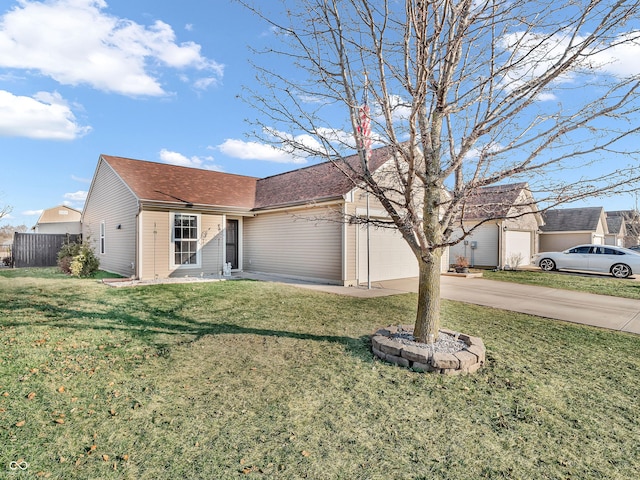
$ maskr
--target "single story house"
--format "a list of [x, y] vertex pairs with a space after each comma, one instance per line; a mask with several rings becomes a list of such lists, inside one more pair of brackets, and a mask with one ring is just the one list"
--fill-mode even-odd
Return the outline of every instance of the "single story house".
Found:
[[626, 224], [622, 216], [609, 216], [605, 211], [605, 216], [607, 228], [607, 232], [605, 235], [605, 245], [612, 245], [620, 247], [624, 247], [624, 242], [626, 235]]
[[622, 246], [627, 247], [635, 246], [640, 244], [640, 212], [637, 210], [620, 210], [618, 211], [609, 211], [605, 212], [607, 219], [612, 218], [621, 218], [624, 226], [623, 229], [623, 242]]
[[585, 207], [583, 208], [551, 209], [543, 213], [544, 224], [541, 228], [540, 241], [540, 251], [563, 251], [574, 246], [582, 244], [605, 244], [605, 238], [608, 233], [607, 223], [603, 207]]
[[44, 210], [36, 223], [32, 229], [35, 233], [52, 234], [79, 234], [82, 232], [81, 221], [82, 212], [64, 205], [60, 205], [55, 207]]
[[[347, 215], [364, 215], [367, 195], [342, 171], [329, 161], [263, 179], [105, 155], [100, 155], [82, 215], [83, 235], [92, 243], [104, 270], [142, 280], [183, 276], [219, 275], [229, 263], [232, 270], [276, 274], [339, 285], [354, 285], [366, 282], [417, 276], [419, 264], [409, 247], [396, 230], [370, 228], [370, 242], [367, 242], [366, 227], [344, 221]], [[391, 159], [391, 149], [382, 148], [372, 151], [370, 169], [376, 171]], [[369, 212], [370, 216], [386, 217], [386, 213], [372, 197]], [[359, 161], [356, 155], [344, 159], [357, 168]], [[448, 258], [445, 254], [442, 264], [444, 270], [448, 269]]]
[[[463, 208], [461, 221], [465, 230], [468, 231], [475, 227], [473, 231], [459, 243], [450, 248], [450, 258], [453, 262], [458, 256], [466, 257], [471, 266], [481, 267], [504, 268], [529, 265], [533, 254], [537, 252], [538, 240], [538, 233], [542, 220], [535, 201], [526, 183], [522, 182], [481, 188], [467, 200]], [[453, 236], [461, 235], [463, 229], [458, 229]]]

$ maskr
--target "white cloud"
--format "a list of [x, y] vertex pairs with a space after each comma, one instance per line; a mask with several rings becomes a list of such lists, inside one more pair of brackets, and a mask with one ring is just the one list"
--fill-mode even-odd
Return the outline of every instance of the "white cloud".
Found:
[[0, 66], [10, 68], [38, 71], [62, 84], [72, 85], [87, 84], [97, 89], [133, 96], [157, 96], [166, 94], [157, 77], [150, 73], [150, 67], [163, 66], [181, 70], [189, 68], [210, 72], [209, 77], [214, 79], [209, 85], [217, 83], [222, 77], [224, 66], [202, 56], [200, 45], [193, 42], [176, 43], [176, 36], [171, 26], [159, 20], [150, 26], [145, 26], [107, 14], [103, 10], [108, 6], [104, 0], [52, 0], [45, 2], [21, 0], [19, 4], [0, 18]]
[[302, 164], [306, 163], [306, 159], [298, 155], [292, 154], [268, 144], [250, 141], [246, 141], [235, 139], [227, 139], [216, 148], [226, 155], [235, 158], [247, 160], [257, 160], [268, 161], [278, 163], [287, 163]]
[[162, 149], [159, 154], [161, 160], [166, 163], [174, 165], [195, 168], [217, 171], [222, 171], [222, 167], [212, 164], [208, 164], [205, 162], [211, 162], [214, 160], [212, 156], [204, 157], [200, 157], [196, 156], [188, 157], [178, 152], [170, 151], [166, 149]]
[[625, 77], [640, 74], [640, 64], [637, 59], [640, 58], [640, 31], [633, 31], [619, 36], [616, 40], [611, 48], [596, 55], [596, 61], [600, 69], [608, 72], [614, 75]]
[[[504, 88], [510, 91], [535, 78], [540, 77], [548, 71], [570, 50], [571, 46], [578, 44], [586, 39], [585, 37], [570, 37], [562, 35], [554, 35], [550, 36], [534, 33], [517, 32], [504, 36], [501, 40], [501, 44], [506, 50], [514, 53], [510, 67], [502, 83]], [[593, 48], [586, 48], [582, 56], [582, 60], [577, 63], [574, 70], [563, 74], [554, 80], [554, 85], [575, 82], [578, 75], [588, 72], [593, 75], [607, 74], [624, 77], [640, 74], [640, 64], [636, 61], [640, 54], [640, 31], [632, 31], [620, 35], [610, 43], [610, 47], [603, 46], [597, 51]], [[543, 101], [557, 99], [556, 95], [548, 91], [540, 94], [537, 99]]]
[[[37, 210], [28, 210], [21, 212], [21, 215], [28, 216], [39, 216], [42, 214], [43, 210], [41, 209]], [[2, 217], [5, 218], [9, 218], [7, 217]]]
[[84, 202], [86, 199], [88, 193], [89, 192], [80, 190], [75, 192], [69, 193], [65, 193], [64, 196], [65, 199], [70, 202]]
[[67, 104], [58, 93], [40, 92], [32, 97], [16, 96], [9, 92], [0, 89], [0, 136], [19, 137], [24, 137], [36, 139], [70, 140], [83, 136], [92, 129], [87, 126], [82, 126], [78, 124], [74, 115]]
[[[218, 150], [231, 157], [246, 160], [256, 160], [280, 163], [306, 164], [309, 157], [319, 157], [330, 154], [317, 138], [308, 134], [303, 134], [296, 136], [270, 128], [263, 128], [264, 134], [266, 138], [273, 140], [273, 144], [253, 141], [245, 141], [237, 139], [226, 139], [222, 144], [210, 148]], [[340, 151], [349, 150], [350, 155], [356, 148], [356, 143], [353, 133], [338, 129], [318, 128], [317, 135]], [[373, 132], [372, 137], [374, 147], [380, 144], [379, 137]]]

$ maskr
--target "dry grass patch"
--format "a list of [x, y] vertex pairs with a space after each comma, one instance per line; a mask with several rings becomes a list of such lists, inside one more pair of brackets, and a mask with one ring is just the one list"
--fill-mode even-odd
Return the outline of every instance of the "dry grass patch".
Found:
[[[444, 326], [482, 336], [487, 346], [489, 366], [472, 376], [458, 377], [418, 374], [373, 360], [368, 335], [379, 326], [413, 320], [415, 294], [364, 300], [306, 291], [287, 286], [246, 281], [112, 289], [89, 280], [70, 280], [47, 274], [47, 278], [13, 276], [4, 271], [0, 275], [0, 346], [5, 353], [0, 360], [0, 471], [4, 474], [66, 479], [107, 479], [240, 478], [404, 478], [596, 478], [629, 479], [640, 469], [638, 413], [638, 337], [445, 301]], [[9, 463], [23, 458], [30, 465], [26, 474], [8, 472]]]

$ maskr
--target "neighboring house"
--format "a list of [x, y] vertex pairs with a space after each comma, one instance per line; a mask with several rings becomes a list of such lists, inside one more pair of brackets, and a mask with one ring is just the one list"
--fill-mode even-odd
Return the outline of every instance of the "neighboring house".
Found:
[[[450, 258], [452, 263], [458, 255], [467, 258], [472, 266], [502, 268], [515, 267], [516, 263], [521, 266], [530, 264], [532, 255], [537, 252], [538, 238], [538, 231], [542, 222], [542, 218], [538, 211], [535, 201], [526, 183], [515, 183], [481, 188], [465, 202], [462, 214], [462, 222], [465, 230], [468, 231], [475, 227], [472, 233], [459, 243], [450, 248]], [[454, 237], [462, 231], [460, 229], [454, 232]]]
[[640, 213], [636, 210], [622, 210], [620, 211], [611, 211], [605, 212], [607, 219], [612, 218], [621, 218], [624, 225], [623, 229], [624, 231], [623, 247], [629, 247], [640, 244]]
[[[230, 263], [233, 270], [278, 274], [341, 285], [353, 285], [367, 281], [369, 263], [371, 281], [416, 276], [418, 271], [417, 259], [396, 230], [370, 228], [370, 247], [367, 249], [366, 228], [343, 221], [346, 215], [365, 213], [366, 197], [340, 169], [328, 162], [262, 179], [111, 156], [101, 155], [89, 191], [82, 217], [84, 235], [90, 238], [104, 270], [143, 280], [180, 276], [216, 275], [222, 273], [224, 264]], [[370, 169], [376, 171], [390, 159], [390, 149], [382, 148], [371, 152]], [[370, 216], [387, 217], [380, 206], [371, 199]], [[357, 155], [344, 159], [356, 168], [359, 164]], [[442, 264], [448, 268], [446, 254]]]
[[81, 221], [82, 212], [64, 205], [54, 207], [44, 210], [40, 216], [37, 222], [32, 229], [35, 233], [52, 234], [79, 234], [82, 232]]
[[605, 245], [612, 245], [620, 247], [623, 247], [626, 234], [626, 225], [623, 217], [619, 216], [609, 216], [605, 211], [605, 216], [607, 228], [607, 232], [605, 235]]
[[583, 208], [551, 209], [543, 213], [544, 224], [541, 228], [540, 241], [540, 252], [562, 251], [580, 244], [605, 244], [605, 238], [608, 233], [606, 218], [603, 207], [587, 207]]

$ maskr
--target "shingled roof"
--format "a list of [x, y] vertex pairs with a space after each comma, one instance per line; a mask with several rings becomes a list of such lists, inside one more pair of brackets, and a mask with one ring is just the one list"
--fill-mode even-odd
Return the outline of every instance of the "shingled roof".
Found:
[[[360, 161], [357, 154], [345, 158], [346, 165], [341, 168], [329, 161], [262, 179], [245, 176], [106, 155], [100, 156], [112, 168], [129, 187], [137, 198], [142, 201], [170, 204], [201, 206], [231, 207], [249, 210], [301, 204], [339, 198], [347, 193], [355, 187], [355, 181], [347, 175], [353, 170], [356, 174], [361, 171]], [[373, 151], [369, 160], [369, 169], [374, 172], [391, 157], [392, 151], [390, 147], [383, 147]]]
[[250, 210], [254, 203], [257, 178], [219, 172], [111, 156], [104, 155], [100, 156], [120, 177], [129, 187], [137, 198], [142, 201], [188, 205], [232, 207]]
[[600, 219], [604, 211], [602, 207], [587, 207], [583, 208], [574, 208], [549, 210], [543, 213], [545, 225], [540, 227], [543, 232], [576, 231], [596, 231]]
[[621, 230], [623, 223], [623, 217], [611, 217], [607, 215], [606, 220], [608, 232], [612, 234], [619, 234]]
[[[256, 194], [255, 209], [300, 204], [313, 201], [327, 200], [341, 197], [350, 191], [355, 187], [354, 180], [348, 176], [352, 170], [357, 174], [362, 171], [358, 154], [344, 158], [346, 165], [341, 168], [331, 162], [325, 162], [258, 180]], [[369, 169], [373, 172], [391, 158], [392, 152], [391, 147], [383, 147], [372, 151], [369, 161]]]
[[519, 182], [521, 183], [506, 184], [480, 188], [465, 201], [463, 220], [483, 220], [491, 218], [503, 218], [507, 216], [512, 208], [516, 205], [517, 200], [522, 191], [528, 188], [527, 182]]

